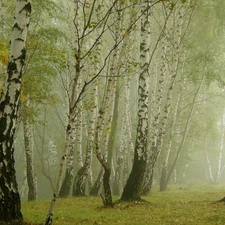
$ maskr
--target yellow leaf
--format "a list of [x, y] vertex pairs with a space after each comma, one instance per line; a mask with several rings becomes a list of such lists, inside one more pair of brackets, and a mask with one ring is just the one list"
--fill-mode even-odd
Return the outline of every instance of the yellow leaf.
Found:
[[8, 62], [9, 50], [8, 52], [7, 44], [4, 42], [0, 42], [0, 62], [2, 65], [6, 65]]
[[129, 32], [127, 30], [124, 34], [125, 37], [129, 35]]
[[20, 101], [23, 103], [29, 99], [23, 94], [23, 91], [21, 91], [20, 94]]

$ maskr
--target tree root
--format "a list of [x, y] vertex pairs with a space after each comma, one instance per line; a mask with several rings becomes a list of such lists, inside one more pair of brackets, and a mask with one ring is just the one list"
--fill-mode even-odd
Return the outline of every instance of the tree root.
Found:
[[225, 197], [221, 199], [216, 202], [224, 202], [225, 204]]

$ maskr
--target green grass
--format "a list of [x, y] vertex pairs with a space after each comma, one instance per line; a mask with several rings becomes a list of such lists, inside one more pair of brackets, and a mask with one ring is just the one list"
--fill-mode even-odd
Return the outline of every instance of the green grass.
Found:
[[[106, 208], [102, 207], [101, 197], [87, 197], [75, 198], [57, 199], [54, 216], [54, 225], [116, 225], [122, 224], [131, 225], [174, 225], [179, 224], [186, 225], [186, 224], [190, 225], [205, 224], [203, 225], [225, 224], [225, 204], [216, 202], [217, 201], [225, 196], [225, 187], [221, 186], [175, 186], [167, 188], [169, 189], [164, 192], [159, 192], [155, 187], [149, 196], [144, 197], [142, 198], [148, 202], [126, 202], [115, 204], [114, 208]], [[22, 208], [24, 220], [30, 224], [43, 224], [48, 211], [50, 200], [41, 201], [25, 203], [22, 204]], [[116, 201], [119, 197], [115, 198]]]

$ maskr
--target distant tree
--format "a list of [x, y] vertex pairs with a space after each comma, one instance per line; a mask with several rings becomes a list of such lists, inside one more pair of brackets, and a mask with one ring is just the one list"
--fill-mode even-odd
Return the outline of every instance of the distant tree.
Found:
[[[116, 195], [120, 195], [125, 182], [126, 182], [128, 175], [129, 172], [128, 163], [131, 157], [129, 156], [133, 156], [133, 150], [134, 150], [131, 127], [130, 114], [129, 108], [130, 106], [130, 77], [126, 76], [123, 85], [124, 92], [123, 93], [125, 104], [125, 105], [123, 109], [122, 119], [121, 130], [119, 134], [120, 136], [119, 146], [117, 148], [115, 160], [115, 175], [113, 183], [113, 194]], [[128, 57], [131, 56], [129, 53]]]
[[0, 221], [8, 222], [12, 220], [21, 220], [22, 218], [20, 198], [18, 190], [14, 165], [14, 142], [16, 126], [17, 121], [21, 87], [21, 80], [23, 73], [26, 55], [26, 50], [25, 46], [30, 19], [31, 9], [31, 2], [28, 0], [16, 0], [15, 19], [13, 28], [10, 49], [10, 53], [7, 70], [7, 76], [4, 89], [1, 96], [0, 103], [0, 174]]
[[[89, 103], [92, 106], [89, 113], [88, 114], [88, 133], [85, 158], [84, 163], [84, 164], [78, 171], [74, 179], [73, 190], [72, 195], [75, 196], [81, 196], [85, 195], [85, 191], [87, 179], [91, 169], [92, 158], [94, 142], [94, 138], [95, 124], [96, 118], [97, 112], [96, 114], [97, 108], [97, 99], [98, 89], [97, 84], [95, 84], [91, 93], [93, 93], [91, 99]], [[92, 186], [88, 188], [92, 188]]]
[[[33, 130], [33, 124], [30, 120], [28, 116], [23, 120], [24, 138], [25, 149], [26, 163], [26, 175], [28, 187], [28, 201], [32, 201], [37, 199], [37, 178], [34, 172], [33, 153], [34, 144], [34, 140], [33, 135], [34, 135]], [[30, 104], [29, 100], [26, 100], [26, 103], [22, 103], [24, 104], [23, 109], [24, 107], [24, 111], [29, 110], [29, 104]]]
[[[175, 122], [178, 108], [180, 100], [181, 91], [181, 87], [178, 85], [185, 85], [185, 78], [183, 74], [184, 72], [182, 65], [182, 63], [184, 67], [185, 61], [185, 52], [184, 48], [185, 46], [183, 42], [185, 41], [185, 36], [187, 33], [187, 29], [190, 22], [193, 11], [190, 6], [191, 2], [187, 0], [185, 3], [177, 4], [172, 13], [169, 24], [168, 25], [170, 30], [165, 32], [168, 33], [167, 37], [170, 36], [170, 39], [173, 44], [169, 43], [170, 49], [168, 59], [172, 58], [173, 59], [168, 61], [168, 68], [170, 68], [171, 78], [170, 80], [172, 81], [167, 88], [166, 99], [164, 110], [162, 118], [163, 118], [159, 123], [164, 124], [164, 128], [161, 128], [159, 135], [157, 139], [157, 147], [156, 151], [161, 152], [163, 140], [166, 132], [166, 127], [170, 122], [172, 125], [168, 135], [171, 135], [168, 145], [165, 149], [166, 155], [166, 159], [163, 164], [162, 175], [160, 181], [160, 191], [165, 184], [166, 187], [166, 180], [165, 176], [167, 173], [171, 176], [170, 172], [167, 171], [168, 157], [171, 152], [172, 136], [174, 132], [174, 127], [173, 126]], [[176, 100], [172, 98], [177, 98], [177, 103], [175, 107], [171, 107], [172, 102]], [[176, 86], [175, 81], [179, 79], [179, 76], [182, 82], [177, 82]], [[172, 120], [172, 114], [174, 118]], [[163, 125], [160, 126], [163, 127]]]
[[[179, 17], [176, 21], [177, 31], [180, 30], [182, 39], [175, 41], [173, 47], [177, 46], [173, 52], [178, 54], [176, 56], [179, 62], [178, 67], [179, 71], [178, 78], [175, 88], [174, 97], [178, 96], [178, 100], [174, 108], [171, 107], [171, 114], [167, 130], [165, 144], [163, 147], [164, 162], [160, 162], [162, 171], [160, 181], [160, 190], [165, 190], [172, 175], [177, 178], [178, 173], [175, 171], [182, 171], [182, 168], [178, 168], [180, 161], [184, 162], [184, 156], [197, 153], [192, 153], [192, 148], [188, 147], [188, 152], [186, 147], [198, 142], [196, 139], [200, 140], [203, 133], [203, 143], [199, 144], [198, 148], [203, 149], [208, 180], [214, 183], [213, 173], [210, 160], [209, 150], [210, 146], [217, 146], [216, 141], [212, 144], [212, 139], [215, 140], [215, 136], [212, 124], [210, 137], [206, 138], [208, 131], [204, 130], [208, 127], [206, 126], [201, 129], [198, 120], [205, 121], [204, 124], [208, 124], [209, 118], [197, 119], [201, 113], [199, 111], [200, 108], [208, 104], [207, 97], [203, 97], [201, 89], [205, 88], [209, 91], [208, 89], [215, 81], [219, 86], [224, 87], [224, 82], [220, 75], [222, 71], [218, 72], [215, 68], [222, 68], [220, 65], [220, 55], [217, 59], [217, 55], [220, 50], [216, 48], [220, 45], [221, 38], [215, 41], [215, 37], [219, 37], [223, 33], [222, 28], [219, 33], [216, 27], [220, 23], [216, 17], [212, 16], [211, 22], [213, 26], [209, 26], [207, 21], [205, 25], [202, 21], [211, 14], [216, 15], [213, 11], [219, 5], [205, 1], [199, 2], [187, 1], [181, 5], [180, 9], [174, 9]], [[200, 25], [204, 27], [198, 35], [189, 36], [196, 27]], [[218, 157], [218, 175], [220, 175], [221, 164], [220, 157]], [[186, 167], [190, 158], [186, 157]], [[216, 154], [211, 154], [213, 160]], [[187, 95], [192, 96], [191, 98], [186, 98]], [[180, 82], [181, 88], [177, 87]], [[195, 127], [199, 127], [197, 132]], [[179, 91], [182, 87], [182, 93]], [[190, 64], [186, 65], [188, 61]], [[219, 155], [221, 157], [221, 150]], [[175, 35], [178, 37], [181, 35]], [[182, 95], [180, 100], [180, 95]]]

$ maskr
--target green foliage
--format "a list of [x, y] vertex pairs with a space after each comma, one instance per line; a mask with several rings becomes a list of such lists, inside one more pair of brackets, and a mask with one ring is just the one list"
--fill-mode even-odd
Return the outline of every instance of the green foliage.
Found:
[[[111, 225], [118, 224], [143, 225], [150, 224], [154, 225], [163, 224], [167, 225], [182, 224], [187, 224], [191, 225], [202, 224], [208, 225], [215, 224], [224, 224], [225, 214], [225, 209], [222, 204], [215, 202], [224, 196], [224, 188], [221, 186], [170, 186], [168, 191], [162, 192], [158, 192], [158, 187], [154, 189], [150, 196], [145, 197], [146, 202], [117, 202], [113, 208], [105, 208], [101, 206], [102, 204], [100, 197], [91, 197], [73, 198], [59, 199], [56, 206], [54, 224], [57, 225], [67, 225], [82, 224], [89, 225], [98, 224]], [[45, 218], [49, 203], [48, 201], [41, 201], [37, 202], [22, 203], [23, 214], [25, 221], [32, 223], [42, 223]]]
[[[59, 101], [57, 95], [53, 93], [53, 84], [57, 75], [65, 67], [67, 59], [63, 51], [63, 47], [62, 45], [65, 35], [60, 29], [61, 28], [54, 26], [58, 23], [60, 24], [59, 18], [56, 20], [58, 13], [59, 6], [53, 1], [35, 1], [33, 7], [33, 11], [30, 31], [28, 36], [29, 38], [26, 44], [27, 50], [27, 54], [26, 67], [22, 82], [22, 91], [20, 100], [23, 106], [22, 109], [22, 116], [26, 118], [29, 117], [32, 122], [38, 116], [39, 112], [39, 108], [37, 106], [41, 104], [54, 104]], [[26, 104], [29, 99], [29, 106]]]
[[210, 1], [211, 2], [203, 1], [198, 1], [195, 6], [195, 13], [191, 22], [188, 33], [192, 36], [187, 40], [187, 45], [188, 53], [192, 61], [191, 66], [192, 74], [189, 78], [195, 83], [198, 83], [203, 74], [205, 78], [205, 84], [209, 85], [216, 81], [220, 87], [224, 87], [225, 83], [225, 80], [223, 75], [225, 71], [223, 66], [224, 56], [223, 44], [224, 40], [224, 20], [220, 9], [223, 8], [224, 1], [220, 4]]
[[[53, 44], [49, 41], [47, 41], [46, 36], [53, 31], [50, 29], [45, 29], [45, 33], [42, 28], [39, 34], [39, 31], [36, 36], [35, 36], [27, 42], [27, 50], [28, 54], [27, 59], [27, 66], [23, 77], [22, 84], [22, 91], [20, 99], [22, 103], [26, 104], [26, 100], [30, 100], [31, 106], [25, 111], [23, 111], [25, 117], [27, 116], [31, 117], [33, 113], [33, 117], [37, 116], [37, 111], [38, 113], [37, 106], [39, 104], [45, 104], [57, 102], [57, 97], [53, 94], [51, 90], [53, 81], [57, 74], [57, 70], [54, 67], [59, 60], [61, 64], [62, 55], [59, 49]], [[39, 35], [42, 31], [46, 35]]]
[[[47, 23], [46, 19], [48, 18], [49, 20], [50, 18], [52, 19], [47, 21], [53, 21], [54, 18], [58, 18], [59, 14], [62, 10], [62, 9], [57, 2], [58, 1], [50, 0], [43, 1], [41, 0], [37, 0], [33, 2], [32, 3], [32, 11], [31, 20], [31, 24], [36, 24], [35, 20], [36, 21], [40, 22], [46, 25]], [[42, 17], [39, 16], [42, 15]]]

